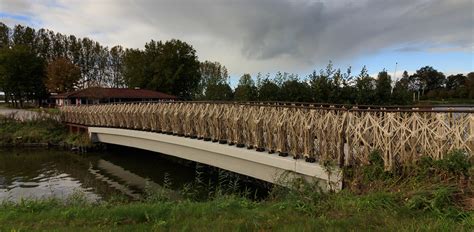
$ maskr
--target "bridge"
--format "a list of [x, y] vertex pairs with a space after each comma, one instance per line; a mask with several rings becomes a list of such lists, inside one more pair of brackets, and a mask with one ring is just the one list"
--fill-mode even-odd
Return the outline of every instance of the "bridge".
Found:
[[322, 185], [332, 189], [342, 189], [341, 167], [369, 164], [369, 153], [376, 150], [381, 153], [387, 170], [412, 163], [424, 156], [440, 159], [451, 150], [460, 149], [472, 156], [474, 149], [474, 111], [470, 109], [457, 110], [448, 108], [436, 110], [426, 108], [400, 107], [350, 107], [333, 105], [264, 103], [214, 102], [158, 102], [156, 103], [132, 103], [83, 106], [71, 106], [61, 108], [63, 121], [70, 124], [87, 126], [93, 141], [129, 146], [158, 152], [214, 166], [271, 182], [278, 182], [278, 177], [284, 174], [312, 179], [321, 180]]

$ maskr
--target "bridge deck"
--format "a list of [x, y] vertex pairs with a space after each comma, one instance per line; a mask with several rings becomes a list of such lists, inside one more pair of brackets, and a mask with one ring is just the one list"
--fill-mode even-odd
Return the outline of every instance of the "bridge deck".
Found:
[[275, 154], [270, 154], [253, 150], [199, 140], [175, 136], [143, 131], [124, 129], [97, 127], [89, 127], [89, 132], [93, 141], [127, 146], [137, 148], [153, 151], [217, 167], [273, 183], [279, 183], [284, 178], [293, 178], [297, 176], [305, 178], [320, 181], [321, 187], [336, 190], [342, 189], [342, 175], [339, 168], [332, 168], [330, 172], [325, 168], [317, 163], [309, 163], [299, 159], [294, 159], [290, 157], [281, 157]]

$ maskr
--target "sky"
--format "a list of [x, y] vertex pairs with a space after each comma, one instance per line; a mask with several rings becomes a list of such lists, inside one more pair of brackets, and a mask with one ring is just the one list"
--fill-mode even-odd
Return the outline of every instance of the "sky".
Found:
[[303, 78], [314, 70], [324, 68], [329, 61], [344, 71], [350, 65], [356, 74], [365, 64], [372, 75], [384, 69], [399, 77], [404, 69], [412, 72], [424, 66], [429, 65], [447, 74], [474, 72], [474, 1], [470, 0], [261, 0], [45, 0], [0, 0], [0, 21], [10, 26], [20, 24], [93, 39], [109, 47], [119, 44], [129, 48], [143, 48], [144, 44], [152, 39], [159, 40], [179, 39], [193, 45], [200, 60], [218, 61], [227, 67], [234, 83], [244, 73], [255, 75], [260, 72], [273, 74], [278, 71], [298, 74]]

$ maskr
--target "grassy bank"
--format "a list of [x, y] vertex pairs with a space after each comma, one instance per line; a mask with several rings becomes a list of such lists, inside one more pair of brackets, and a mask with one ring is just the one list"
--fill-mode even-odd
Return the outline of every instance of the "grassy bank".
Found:
[[64, 202], [55, 200], [33, 201], [24, 201], [17, 204], [5, 203], [0, 208], [0, 230], [53, 230], [68, 231], [81, 230], [110, 231], [149, 230], [164, 231], [318, 231], [324, 230], [383, 231], [472, 231], [474, 227], [474, 216], [472, 205], [473, 196], [471, 178], [473, 173], [472, 160], [468, 160], [464, 154], [459, 152], [450, 154], [444, 161], [423, 160], [415, 167], [405, 169], [396, 174], [384, 172], [379, 162], [380, 158], [375, 156], [370, 166], [362, 168], [346, 170], [348, 180], [347, 189], [338, 193], [322, 193], [316, 186], [300, 181], [292, 182], [293, 188], [275, 187], [269, 197], [260, 201], [251, 200], [240, 192], [228, 192], [227, 184], [217, 184], [221, 187], [209, 188], [207, 199], [198, 198], [192, 193], [194, 189], [207, 187], [198, 184], [182, 190], [179, 198], [172, 197], [165, 191], [149, 191], [148, 197], [140, 201], [129, 202], [118, 198], [98, 203], [87, 203], [79, 194]]
[[50, 144], [57, 145], [61, 144], [82, 145], [88, 145], [89, 141], [85, 135], [75, 134], [70, 134], [64, 125], [54, 120], [46, 118], [40, 118], [23, 122], [14, 120], [8, 117], [0, 116], [0, 146], [19, 146], [27, 144]]
[[60, 230], [64, 231], [79, 230], [95, 230], [99, 231], [108, 230], [136, 230], [211, 231], [294, 231], [346, 230], [365, 231], [369, 230], [386, 231], [469, 231], [473, 229], [473, 213], [467, 213], [463, 216], [453, 217], [448, 217], [436, 212], [425, 212], [418, 210], [414, 210], [405, 204], [401, 204], [398, 194], [388, 193], [369, 194], [364, 196], [357, 196], [347, 192], [343, 192], [329, 196], [322, 196], [316, 201], [317, 205], [308, 205], [296, 200], [276, 200], [260, 202], [253, 202], [245, 198], [232, 196], [219, 197], [205, 202], [182, 201], [178, 202], [169, 201], [124, 203], [110, 202], [97, 205], [79, 204], [64, 205], [55, 201], [33, 202], [24, 202], [17, 206], [3, 206], [0, 210], [0, 224], [3, 230]]

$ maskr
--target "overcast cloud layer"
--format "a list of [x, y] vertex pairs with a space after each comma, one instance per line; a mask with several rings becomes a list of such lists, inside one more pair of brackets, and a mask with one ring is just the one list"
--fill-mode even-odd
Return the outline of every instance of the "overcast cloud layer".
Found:
[[472, 53], [474, 45], [474, 9], [472, 0], [351, 0], [333, 1], [289, 0], [213, 0], [167, 0], [116, 0], [104, 1], [92, 0], [66, 1], [0, 0], [0, 19], [11, 26], [18, 23], [48, 28], [58, 32], [90, 37], [108, 46], [119, 44], [129, 47], [141, 48], [149, 39], [164, 40], [176, 38], [186, 41], [195, 47], [201, 60], [219, 61], [227, 66], [232, 73], [239, 74], [246, 72], [272, 72], [277, 70], [294, 71], [320, 66], [330, 60], [338, 62], [345, 61], [387, 50], [407, 51], [446, 52], [459, 51]]

